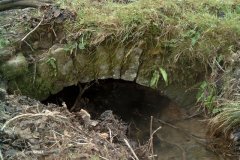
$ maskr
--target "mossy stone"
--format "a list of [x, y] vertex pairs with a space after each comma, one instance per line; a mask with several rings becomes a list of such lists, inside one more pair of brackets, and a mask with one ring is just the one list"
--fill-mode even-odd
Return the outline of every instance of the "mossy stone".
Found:
[[16, 78], [18, 76], [22, 75], [28, 71], [28, 63], [26, 59], [23, 55], [24, 54], [21, 53], [17, 54], [17, 56], [13, 57], [2, 65], [0, 70], [2, 73], [4, 78], [7, 79], [7, 80]]
[[13, 54], [13, 51], [6, 49], [0, 49], [0, 64], [3, 63], [11, 58]]

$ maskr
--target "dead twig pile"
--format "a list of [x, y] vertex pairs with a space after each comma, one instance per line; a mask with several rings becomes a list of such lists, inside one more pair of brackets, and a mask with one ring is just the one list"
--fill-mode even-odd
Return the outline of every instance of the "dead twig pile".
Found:
[[89, 115], [85, 110], [75, 113], [69, 112], [66, 107], [61, 107], [51, 104], [46, 106], [36, 101], [23, 97], [12, 97], [8, 97], [8, 102], [1, 103], [0, 108], [0, 112], [1, 116], [0, 121], [0, 147], [0, 155], [2, 159], [37, 159], [41, 158], [48, 159], [90, 159], [94, 158], [99, 159], [127, 159], [132, 157], [132, 153], [135, 148], [129, 148], [125, 143], [127, 139], [125, 135], [126, 133], [126, 125], [123, 123], [114, 116], [110, 110], [103, 113], [99, 120], [91, 120]]

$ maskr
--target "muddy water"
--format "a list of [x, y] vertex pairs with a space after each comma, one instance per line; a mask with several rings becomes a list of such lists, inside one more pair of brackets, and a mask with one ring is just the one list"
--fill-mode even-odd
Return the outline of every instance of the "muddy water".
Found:
[[[155, 134], [153, 144], [154, 142], [154, 152], [157, 156], [157, 160], [221, 160], [222, 158], [208, 149], [206, 141], [206, 124], [201, 117], [194, 117], [190, 118], [186, 110], [172, 103], [171, 103], [163, 109], [160, 114], [156, 112], [152, 114], [153, 118], [153, 130], [161, 126], [162, 128]], [[133, 130], [131, 134], [132, 138], [142, 139], [146, 140], [149, 136], [150, 124], [148, 117], [144, 119], [133, 120], [134, 124]]]

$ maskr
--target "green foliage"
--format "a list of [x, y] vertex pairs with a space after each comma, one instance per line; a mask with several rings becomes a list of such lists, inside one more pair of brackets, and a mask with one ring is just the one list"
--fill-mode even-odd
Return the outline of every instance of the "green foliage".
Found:
[[220, 111], [219, 110], [215, 108], [214, 107], [214, 103], [216, 99], [216, 95], [215, 88], [205, 81], [200, 85], [199, 90], [197, 96], [197, 102], [202, 104], [205, 107], [212, 113], [216, 113]]
[[83, 34], [75, 40], [73, 41], [68, 42], [65, 46], [65, 50], [70, 52], [71, 54], [75, 51], [78, 50], [82, 50], [86, 49], [89, 45], [90, 41], [89, 42], [90, 33], [86, 33], [84, 34]]
[[150, 87], [156, 89], [157, 87], [160, 76], [160, 74], [158, 70], [154, 70], [152, 77], [150, 81]]
[[150, 83], [149, 87], [150, 86], [152, 88], [156, 89], [158, 87], [158, 83], [160, 78], [160, 74], [161, 75], [166, 85], [168, 85], [168, 79], [167, 72], [161, 67], [160, 66], [158, 70], [154, 70], [154, 71], [151, 78]]
[[159, 69], [164, 81], [165, 81], [166, 87], [168, 84], [168, 76], [166, 71], [161, 67]]
[[9, 44], [9, 41], [5, 39], [0, 38], [0, 49], [3, 48]]
[[49, 67], [53, 67], [52, 68], [54, 72], [53, 76], [54, 75], [56, 78], [57, 74], [57, 68], [56, 59], [52, 57], [50, 58], [45, 62], [49, 65], [51, 66]]

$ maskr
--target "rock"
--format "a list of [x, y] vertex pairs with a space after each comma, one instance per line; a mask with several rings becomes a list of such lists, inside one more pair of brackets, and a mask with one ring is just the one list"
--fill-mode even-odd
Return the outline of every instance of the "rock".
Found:
[[12, 57], [14, 50], [11, 48], [7, 48], [5, 49], [1, 49], [0, 52], [0, 63], [2, 63], [8, 60]]
[[16, 55], [18, 56], [13, 57], [2, 65], [0, 69], [1, 73], [2, 72], [5, 79], [13, 79], [18, 76], [22, 75], [28, 71], [28, 63], [26, 59], [23, 55], [24, 54], [20, 53], [18, 54]]
[[4, 101], [6, 96], [7, 96], [7, 90], [6, 92], [7, 88], [6, 81], [4, 80], [0, 77], [0, 101]]
[[7, 94], [6, 90], [5, 90], [1, 88], [0, 89], [0, 101], [4, 101], [7, 95]]
[[95, 62], [95, 66], [94, 64], [95, 68], [94, 69], [96, 74], [94, 75], [98, 77], [98, 79], [103, 79], [110, 78], [111, 76], [110, 71], [109, 73], [110, 69], [110, 53], [109, 55], [108, 50], [103, 47], [99, 46], [96, 49], [95, 60], [96, 58]]
[[128, 81], [134, 81], [136, 78], [138, 73], [140, 62], [140, 57], [142, 54], [143, 50], [140, 48], [134, 48], [131, 52], [131, 49], [125, 56], [126, 60], [125, 58], [125, 64], [123, 66], [124, 71], [121, 73], [121, 79]]
[[233, 131], [230, 135], [230, 139], [233, 143], [234, 144], [234, 148], [236, 151], [240, 151], [240, 129], [237, 129]]
[[121, 73], [122, 64], [124, 57], [125, 48], [124, 47], [120, 47], [116, 49], [113, 55], [112, 62], [112, 77], [115, 79], [120, 79]]

